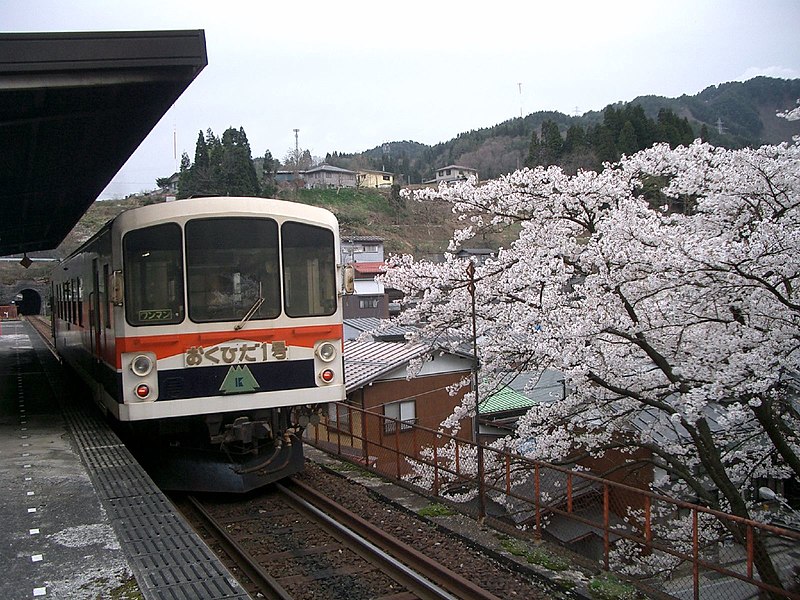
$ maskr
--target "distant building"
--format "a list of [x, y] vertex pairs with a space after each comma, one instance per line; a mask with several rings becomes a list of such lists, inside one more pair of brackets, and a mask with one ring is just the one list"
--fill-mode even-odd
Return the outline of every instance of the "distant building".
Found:
[[162, 187], [157, 191], [165, 196], [170, 195], [174, 195], [178, 193], [179, 177], [180, 174], [176, 172], [168, 178]]
[[435, 183], [457, 181], [465, 180], [472, 176], [478, 179], [478, 170], [469, 167], [457, 165], [450, 165], [437, 169]]
[[308, 188], [326, 188], [357, 187], [358, 183], [358, 173], [345, 169], [325, 164], [309, 169], [304, 172], [303, 177]]
[[393, 173], [382, 171], [358, 169], [358, 184], [360, 187], [379, 188], [391, 187], [394, 182], [394, 177]]
[[342, 236], [341, 243], [342, 259], [344, 264], [359, 262], [380, 262], [384, 261], [384, 242], [383, 238], [374, 236]]
[[382, 283], [376, 280], [376, 276], [384, 271], [386, 264], [382, 261], [376, 262], [352, 262], [355, 272], [355, 294], [343, 296], [343, 314], [345, 319], [370, 317], [385, 318], [389, 316], [388, 298]]
[[[295, 171], [289, 170], [278, 170], [275, 174], [275, 181], [279, 183], [289, 183], [294, 181], [295, 177]], [[305, 171], [298, 171], [297, 174], [298, 179], [303, 179]]]
[[463, 248], [456, 253], [459, 258], [472, 258], [479, 265], [484, 264], [487, 260], [496, 256], [496, 252], [494, 250], [485, 248]]

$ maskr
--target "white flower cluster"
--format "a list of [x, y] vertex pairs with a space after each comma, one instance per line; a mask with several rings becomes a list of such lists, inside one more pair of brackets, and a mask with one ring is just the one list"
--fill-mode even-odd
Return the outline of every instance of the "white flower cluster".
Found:
[[[454, 234], [450, 253], [442, 264], [415, 260], [408, 256], [393, 257], [383, 283], [407, 293], [402, 321], [420, 326], [414, 340], [454, 348], [472, 341], [472, 308], [465, 263], [452, 253], [488, 228], [514, 227], [518, 234], [508, 248], [501, 248], [494, 259], [476, 267], [475, 282], [481, 384], [487, 391], [497, 389], [518, 371], [559, 370], [567, 380], [565, 399], [536, 405], [519, 420], [514, 444], [523, 444], [528, 457], [565, 462], [617, 450], [631, 462], [658, 468], [671, 492], [747, 516], [747, 490], [757, 477], [800, 476], [800, 445], [796, 390], [800, 351], [800, 147], [788, 145], [731, 151], [697, 142], [688, 147], [655, 146], [596, 172], [567, 175], [557, 167], [524, 169], [493, 181], [458, 183], [423, 195], [449, 201], [465, 226]], [[471, 413], [469, 396], [445, 424], [450, 427]]]

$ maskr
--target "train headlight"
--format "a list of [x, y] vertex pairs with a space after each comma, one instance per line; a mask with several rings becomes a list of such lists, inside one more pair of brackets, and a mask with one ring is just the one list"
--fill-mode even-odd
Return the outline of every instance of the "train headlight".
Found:
[[148, 375], [152, 372], [154, 364], [152, 358], [146, 355], [142, 354], [137, 356], [131, 361], [130, 366], [131, 371], [136, 375], [140, 377], [144, 377]]
[[336, 358], [337, 354], [336, 346], [330, 342], [324, 342], [317, 347], [316, 352], [317, 356], [324, 362], [331, 362]]

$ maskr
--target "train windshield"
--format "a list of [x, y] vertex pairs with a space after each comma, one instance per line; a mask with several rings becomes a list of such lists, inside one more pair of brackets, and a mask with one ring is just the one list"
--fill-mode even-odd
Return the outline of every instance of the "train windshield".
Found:
[[189, 316], [194, 322], [239, 321], [264, 298], [250, 318], [255, 319], [276, 318], [280, 313], [280, 288], [277, 223], [272, 219], [236, 218], [216, 218], [188, 220], [185, 229], [186, 239]]
[[132, 325], [156, 325], [180, 323], [184, 317], [184, 311], [182, 243], [181, 229], [177, 224], [169, 223], [127, 232], [124, 238], [124, 267], [126, 272], [125, 301], [127, 321]]
[[283, 266], [286, 314], [292, 317], [319, 316], [331, 315], [336, 311], [337, 301], [334, 237], [330, 230], [310, 225], [294, 222], [285, 222], [282, 226]]

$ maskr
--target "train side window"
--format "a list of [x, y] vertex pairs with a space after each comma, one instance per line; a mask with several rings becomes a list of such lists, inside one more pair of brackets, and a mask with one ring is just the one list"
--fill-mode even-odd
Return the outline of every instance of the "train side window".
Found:
[[77, 287], [75, 279], [71, 279], [70, 290], [70, 322], [77, 325]]
[[173, 222], [131, 231], [124, 236], [123, 241], [125, 284], [125, 312], [128, 323], [135, 326], [176, 324], [182, 322], [184, 317], [183, 268], [182, 235], [180, 227]]
[[325, 316], [334, 314], [337, 307], [337, 300], [334, 235], [329, 229], [301, 223], [287, 221], [282, 226], [282, 250], [284, 279], [285, 311], [290, 317]]
[[278, 226], [274, 220], [265, 218], [250, 218], [227, 217], [222, 218], [190, 220], [186, 225], [187, 268], [189, 315], [194, 322], [229, 321], [239, 321], [260, 302], [259, 306], [251, 318], [255, 320], [276, 318], [280, 313], [280, 284], [278, 250]]
[[79, 276], [76, 281], [77, 281], [76, 290], [76, 322], [79, 326], [83, 326], [83, 289], [82, 280]]

